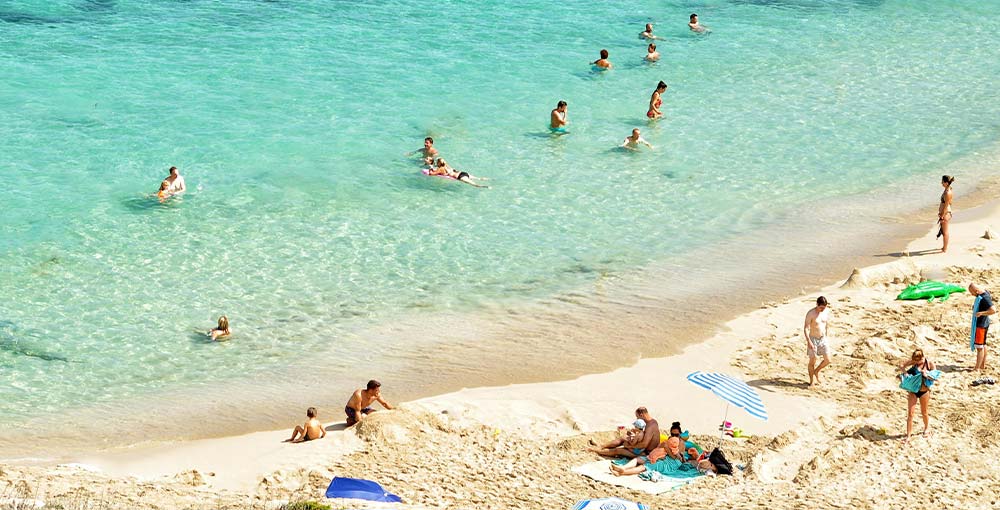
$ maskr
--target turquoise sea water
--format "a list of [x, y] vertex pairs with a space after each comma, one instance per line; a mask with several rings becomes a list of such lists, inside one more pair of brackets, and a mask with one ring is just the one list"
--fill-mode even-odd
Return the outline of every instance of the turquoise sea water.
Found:
[[[608, 277], [675, 260], [796, 216], [807, 205], [862, 199], [875, 189], [927, 176], [932, 200], [941, 169], [1000, 140], [1000, 2], [806, 1], [659, 2], [654, 8], [627, 2], [419, 2], [0, 0], [0, 401], [0, 432], [25, 431], [38, 415], [91, 412], [97, 422], [169, 394], [173, 407], [156, 408], [164, 422], [198, 398], [251, 409], [254, 398], [218, 389], [239, 381], [262, 392], [293, 383], [289, 368], [320, 364], [325, 376], [316, 384], [337, 395], [375, 375], [438, 371], [432, 350], [414, 357], [408, 331], [385, 332], [401, 316], [414, 323], [541, 299]], [[417, 148], [428, 134], [454, 167], [490, 178], [488, 191], [424, 176], [403, 153]], [[186, 177], [189, 193], [162, 205], [150, 197], [172, 164]], [[545, 130], [549, 111], [559, 99], [569, 101], [570, 135], [552, 138]], [[227, 313], [237, 334], [228, 344], [212, 344], [199, 334]], [[636, 37], [647, 21], [655, 24], [662, 61], [644, 64], [645, 44]], [[658, 80], [667, 81], [662, 121], [650, 125], [643, 114]], [[629, 155], [614, 148], [636, 126], [656, 149]], [[597, 75], [588, 66], [605, 47], [617, 69]], [[698, 12], [711, 33], [696, 36], [685, 27], [689, 12]], [[381, 330], [376, 343], [364, 331]]]

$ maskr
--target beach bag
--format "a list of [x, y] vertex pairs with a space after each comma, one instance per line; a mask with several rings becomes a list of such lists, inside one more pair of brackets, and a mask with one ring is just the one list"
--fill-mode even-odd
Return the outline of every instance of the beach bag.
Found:
[[733, 471], [732, 466], [725, 456], [721, 449], [715, 447], [709, 455], [709, 461], [715, 466], [717, 475], [732, 475]]

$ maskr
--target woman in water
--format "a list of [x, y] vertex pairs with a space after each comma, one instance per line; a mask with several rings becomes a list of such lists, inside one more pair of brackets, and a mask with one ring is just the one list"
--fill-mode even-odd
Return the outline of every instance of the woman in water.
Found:
[[458, 171], [449, 166], [443, 158], [439, 158], [436, 163], [436, 167], [432, 167], [428, 173], [428, 175], [440, 176], [446, 176], [451, 177], [456, 180], [476, 187], [487, 188], [489, 187], [472, 182], [475, 179], [486, 179], [484, 178], [476, 177], [464, 171]]
[[610, 69], [613, 67], [610, 61], [608, 60], [609, 54], [608, 50], [602, 49], [600, 52], [600, 58], [597, 60], [591, 63], [595, 70], [602, 71]]
[[940, 200], [938, 215], [939, 231], [937, 235], [938, 238], [943, 237], [942, 253], [947, 252], [950, 237], [949, 230], [949, 225], [952, 218], [952, 204], [953, 196], [952, 185], [955, 179], [953, 176], [943, 174], [941, 183], [944, 188]]
[[223, 315], [218, 319], [218, 323], [216, 328], [211, 330], [207, 333], [213, 341], [217, 341], [220, 338], [229, 336], [231, 333], [229, 322], [227, 316]]
[[167, 180], [161, 181], [161, 185], [156, 195], [160, 202], [163, 202], [173, 194], [169, 191], [171, 183]]
[[[904, 444], [909, 441], [911, 434], [914, 411], [917, 404], [919, 402], [924, 427], [923, 436], [928, 438], [930, 434], [929, 427], [928, 407], [930, 398], [930, 389], [926, 383], [926, 378], [923, 385], [922, 384], [917, 392], [907, 392], [908, 401], [906, 431], [906, 437], [904, 440]], [[910, 359], [899, 365], [900, 370], [906, 370], [906, 374], [914, 376], [919, 374], [927, 378], [929, 372], [936, 369], [935, 364], [925, 358], [923, 351], [917, 348], [912, 354]]]
[[649, 108], [647, 112], [647, 117], [652, 120], [662, 118], [662, 113], [659, 108], [662, 104], [661, 94], [669, 87], [662, 81], [660, 81], [650, 98], [649, 104]]
[[644, 59], [649, 62], [657, 62], [660, 56], [655, 43], [649, 43], [647, 50], [647, 54]]

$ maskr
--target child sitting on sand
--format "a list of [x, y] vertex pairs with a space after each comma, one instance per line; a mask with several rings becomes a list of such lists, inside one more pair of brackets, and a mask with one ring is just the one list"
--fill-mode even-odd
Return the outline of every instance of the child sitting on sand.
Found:
[[295, 443], [309, 441], [325, 437], [325, 430], [323, 426], [317, 418], [318, 411], [314, 406], [307, 409], [307, 421], [301, 426], [296, 426], [290, 439], [284, 442], [291, 442]]
[[229, 323], [227, 316], [223, 315], [218, 319], [218, 323], [217, 328], [211, 330], [207, 332], [208, 336], [214, 341], [216, 341], [220, 338], [227, 337], [231, 334]]

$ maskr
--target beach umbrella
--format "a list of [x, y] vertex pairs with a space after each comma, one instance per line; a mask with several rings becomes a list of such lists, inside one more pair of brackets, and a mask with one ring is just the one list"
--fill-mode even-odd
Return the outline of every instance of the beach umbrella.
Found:
[[767, 412], [758, 393], [743, 381], [727, 375], [718, 373], [708, 373], [697, 371], [688, 375], [687, 379], [696, 385], [709, 390], [724, 400], [727, 404], [723, 423], [725, 423], [728, 414], [729, 404], [745, 409], [751, 416], [767, 421], [768, 417]]
[[614, 497], [609, 498], [591, 499], [583, 500], [574, 505], [573, 510], [648, 510], [649, 507], [640, 503], [626, 500]]

